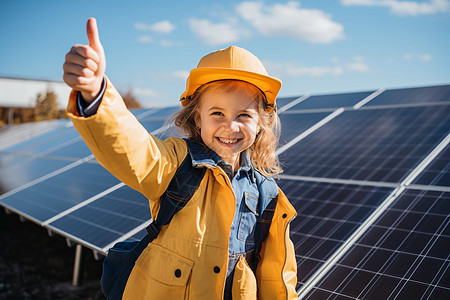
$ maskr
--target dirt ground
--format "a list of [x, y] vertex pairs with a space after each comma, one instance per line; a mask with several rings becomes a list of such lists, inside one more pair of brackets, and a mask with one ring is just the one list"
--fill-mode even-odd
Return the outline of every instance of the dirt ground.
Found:
[[75, 255], [75, 247], [68, 247], [65, 238], [57, 235], [50, 237], [45, 229], [31, 221], [21, 222], [17, 214], [6, 214], [0, 206], [0, 300], [11, 300], [18, 299], [22, 300], [33, 299], [63, 299], [68, 300], [81, 299], [90, 300], [105, 299], [99, 285], [102, 269], [102, 260], [96, 261], [91, 250], [83, 248], [82, 268], [79, 287], [72, 287], [73, 268]]

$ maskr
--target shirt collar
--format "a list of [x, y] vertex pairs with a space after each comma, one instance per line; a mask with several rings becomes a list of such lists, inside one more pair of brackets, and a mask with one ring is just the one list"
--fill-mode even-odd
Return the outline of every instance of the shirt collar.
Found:
[[[212, 150], [202, 143], [200, 143], [191, 139], [185, 139], [192, 159], [193, 166], [198, 168], [205, 166], [212, 168], [216, 168], [216, 167], [221, 165], [226, 164], [221, 157]], [[255, 181], [254, 168], [247, 152], [243, 152], [240, 156], [240, 168], [236, 172], [244, 171], [247, 173], [252, 181], [253, 182]]]

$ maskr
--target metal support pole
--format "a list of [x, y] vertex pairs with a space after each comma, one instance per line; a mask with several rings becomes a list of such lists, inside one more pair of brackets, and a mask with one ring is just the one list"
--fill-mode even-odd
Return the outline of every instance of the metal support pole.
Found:
[[14, 121], [14, 112], [13, 108], [9, 108], [8, 115], [8, 125], [13, 125]]
[[82, 255], [82, 246], [79, 244], [77, 244], [76, 247], [75, 259], [74, 266], [73, 278], [72, 285], [74, 286], [78, 286], [79, 282], [80, 272], [80, 267]]

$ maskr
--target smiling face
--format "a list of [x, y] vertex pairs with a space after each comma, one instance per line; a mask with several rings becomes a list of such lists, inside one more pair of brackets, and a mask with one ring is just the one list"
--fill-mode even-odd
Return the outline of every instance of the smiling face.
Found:
[[213, 91], [207, 91], [202, 95], [196, 123], [200, 130], [202, 139], [205, 145], [217, 153], [225, 162], [230, 164], [234, 170], [239, 169], [240, 153], [248, 148], [254, 143], [259, 127], [258, 105], [254, 97], [241, 89], [238, 89], [227, 92]]

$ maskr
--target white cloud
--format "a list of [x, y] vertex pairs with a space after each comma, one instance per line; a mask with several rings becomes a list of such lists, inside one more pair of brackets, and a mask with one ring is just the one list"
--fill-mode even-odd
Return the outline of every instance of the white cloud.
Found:
[[317, 9], [306, 9], [300, 8], [299, 2], [291, 1], [284, 4], [265, 5], [261, 2], [244, 2], [238, 5], [236, 9], [238, 13], [242, 18], [250, 23], [259, 33], [269, 36], [284, 36], [299, 39], [312, 43], [327, 44], [344, 38], [344, 29], [342, 25], [331, 20], [331, 16]]
[[237, 41], [243, 34], [244, 36], [244, 31], [240, 30], [236, 28], [231, 24], [227, 23], [212, 23], [208, 20], [204, 19], [197, 19], [193, 18], [189, 20], [190, 29], [197, 35], [197, 37], [205, 43], [212, 46], [231, 43]]
[[175, 71], [168, 73], [162, 75], [163, 78], [166, 79], [186, 80], [189, 75], [190, 72], [186, 70], [179, 70]]
[[144, 31], [151, 31], [153, 32], [166, 34], [170, 33], [175, 29], [175, 25], [174, 25], [170, 22], [166, 20], [162, 21], [152, 24], [139, 23], [139, 22], [134, 23], [134, 27], [139, 30]]
[[345, 68], [350, 71], [365, 72], [369, 71], [369, 66], [364, 62], [364, 58], [361, 56], [355, 56], [353, 62], [350, 62], [345, 64]]
[[302, 76], [317, 77], [331, 74], [332, 75], [341, 75], [344, 71], [342, 67], [337, 66], [333, 67], [325, 66], [303, 67], [288, 66], [286, 69], [286, 75], [295, 76]]
[[411, 60], [413, 57], [413, 55], [409, 53], [407, 53], [403, 55], [403, 58], [406, 60]]
[[161, 45], [165, 47], [170, 47], [175, 45], [176, 44], [172, 41], [166, 40], [167, 39], [163, 39], [159, 42], [160, 44]]
[[335, 65], [340, 61], [336, 58], [332, 58], [332, 66], [304, 66], [300, 64], [291, 62], [282, 63], [278, 63], [269, 61], [265, 61], [264, 64], [268, 69], [270, 74], [277, 73], [282, 76], [293, 77], [318, 77], [327, 75], [331, 75], [338, 76], [348, 72], [368, 72], [370, 69], [368, 65], [363, 61], [365, 60], [361, 57], [357, 56], [351, 62], [345, 63], [341, 65]]
[[137, 38], [137, 41], [141, 43], [150, 43], [154, 42], [154, 40], [151, 36], [147, 36], [148, 35], [144, 36], [141, 36]]
[[330, 61], [334, 64], [340, 63], [339, 62], [339, 58], [335, 57], [332, 57]]
[[145, 36], [141, 36], [137, 37], [137, 41], [140, 43], [147, 43], [158, 44], [165, 47], [170, 47], [175, 45], [175, 42], [170, 41], [165, 39], [158, 40], [154, 40], [156, 39], [152, 37], [147, 35], [143, 35]]
[[346, 69], [350, 70], [351, 71], [366, 72], [370, 69], [369, 68], [364, 62], [350, 62], [345, 64]]
[[419, 60], [425, 62], [431, 61], [432, 59], [432, 58], [431, 54], [427, 53], [415, 54], [407, 53], [403, 55], [403, 59], [410, 61], [411, 60]]
[[431, 0], [428, 2], [400, 1], [396, 0], [341, 0], [341, 4], [347, 6], [354, 5], [367, 6], [371, 6], [388, 7], [392, 13], [400, 15], [405, 15], [412, 16], [432, 14], [449, 11], [450, 5], [450, 1], [446, 0]]
[[425, 54], [421, 54], [420, 53], [419, 58], [422, 60], [426, 62], [430, 61], [432, 58], [432, 56], [430, 54], [426, 53]]

